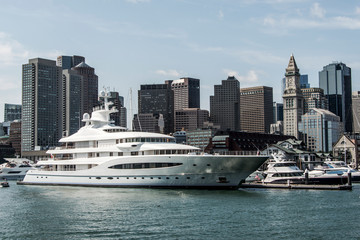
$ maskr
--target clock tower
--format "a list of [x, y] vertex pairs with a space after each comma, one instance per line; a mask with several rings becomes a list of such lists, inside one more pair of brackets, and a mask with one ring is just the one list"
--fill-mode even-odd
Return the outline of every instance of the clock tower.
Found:
[[286, 78], [285, 83], [285, 88], [283, 94], [283, 99], [284, 129], [284, 134], [287, 135], [294, 136], [298, 139], [300, 139], [300, 134], [298, 129], [298, 125], [301, 120], [301, 117], [304, 113], [304, 101], [302, 93], [300, 87], [300, 74], [293, 55], [291, 55], [288, 66], [286, 69], [285, 78]]

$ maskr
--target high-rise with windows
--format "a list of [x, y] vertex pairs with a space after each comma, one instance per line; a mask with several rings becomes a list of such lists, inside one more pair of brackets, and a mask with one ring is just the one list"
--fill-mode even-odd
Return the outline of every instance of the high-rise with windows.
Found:
[[88, 65], [83, 61], [71, 69], [77, 71], [79, 75], [83, 77], [81, 88], [82, 109], [81, 114], [87, 113], [91, 114], [93, 110], [93, 106], [94, 107], [98, 105], [98, 77], [95, 73], [95, 69], [91, 67]]
[[273, 119], [273, 90], [271, 87], [263, 86], [257, 86], [259, 87], [241, 88], [240, 91], [240, 126], [242, 131], [246, 131], [264, 133], [269, 133], [271, 124]]
[[177, 80], [173, 80], [171, 84], [171, 87], [174, 93], [174, 111], [183, 109], [188, 108], [200, 108], [200, 81], [199, 79], [191, 78], [182, 78]]
[[329, 110], [335, 114], [340, 117], [345, 132], [352, 132], [352, 97], [351, 68], [347, 67], [344, 63], [335, 62], [323, 67], [323, 70], [319, 72], [319, 87], [324, 89], [324, 94], [328, 100]]
[[284, 131], [284, 135], [294, 136], [298, 139], [300, 139], [300, 133], [298, 129], [298, 124], [301, 120], [301, 116], [303, 115], [303, 110], [304, 102], [302, 93], [300, 87], [300, 75], [299, 70], [296, 63], [293, 55], [291, 55], [288, 66], [286, 69], [285, 78], [286, 76], [286, 85], [283, 93], [284, 125], [283, 123]]
[[[155, 114], [156, 118], [161, 114], [163, 118], [164, 124], [164, 133], [168, 134], [174, 132], [174, 94], [171, 85], [171, 81], [167, 81], [163, 84], [153, 84], [141, 85], [140, 89], [138, 92], [138, 110], [139, 114], [138, 114], [137, 118], [140, 119], [141, 114]], [[147, 118], [141, 118], [144, 119], [149, 119]]]
[[214, 85], [214, 96], [210, 96], [210, 118], [213, 123], [220, 126], [220, 130], [231, 130], [240, 131], [240, 84], [238, 80], [233, 76], [229, 76], [226, 80], [222, 80], [222, 85]]
[[22, 151], [32, 151], [36, 148], [46, 148], [50, 146], [56, 146], [61, 136], [62, 127], [61, 120], [61, 91], [62, 69], [56, 65], [55, 61], [39, 58], [30, 59], [28, 63], [22, 65], [22, 130], [21, 134], [22, 138]]
[[62, 82], [61, 86], [62, 94], [62, 98], [61, 104], [62, 110], [61, 115], [62, 113], [62, 131], [63, 131], [62, 135], [65, 136], [71, 135], [78, 131], [81, 126], [82, 115], [81, 110], [82, 103], [81, 92], [81, 86], [83, 77], [73, 70], [69, 69], [64, 69], [62, 72]]
[[64, 69], [71, 69], [71, 68], [76, 66], [82, 62], [85, 62], [85, 58], [83, 56], [79, 56], [75, 55], [73, 56], [58, 56], [57, 59], [57, 66], [63, 67], [61, 68]]

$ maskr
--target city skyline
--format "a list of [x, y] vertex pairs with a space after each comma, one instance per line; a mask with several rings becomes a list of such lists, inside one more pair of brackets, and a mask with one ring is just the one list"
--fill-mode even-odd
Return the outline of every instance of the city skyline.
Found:
[[[214, 94], [213, 88], [229, 75], [234, 75], [240, 82], [240, 88], [259, 86], [268, 86], [274, 88], [274, 101], [282, 103], [281, 83], [289, 57], [293, 53], [302, 74], [308, 74], [311, 87], [319, 87], [318, 76], [323, 67], [335, 61], [342, 62], [352, 69], [352, 91], [360, 90], [359, 74], [360, 70], [359, 50], [356, 46], [360, 27], [360, 4], [355, 2], [342, 3], [337, 1], [280, 1], [276, 0], [252, 1], [169, 1], [131, 0], [126, 1], [63, 1], [1, 2], [0, 14], [0, 112], [4, 112], [4, 103], [21, 104], [21, 65], [33, 58], [42, 58], [54, 60], [61, 55], [76, 55], [85, 56], [88, 64], [96, 69], [96, 73], [99, 77], [99, 90], [104, 86], [119, 92], [125, 99], [125, 106], [130, 112], [137, 113], [136, 94], [142, 84], [159, 84], [170, 79], [175, 80], [184, 77], [200, 78], [201, 108], [210, 111], [210, 96]], [[132, 112], [129, 106], [129, 91], [131, 87], [133, 94]], [[0, 115], [0, 123], [4, 117]]]

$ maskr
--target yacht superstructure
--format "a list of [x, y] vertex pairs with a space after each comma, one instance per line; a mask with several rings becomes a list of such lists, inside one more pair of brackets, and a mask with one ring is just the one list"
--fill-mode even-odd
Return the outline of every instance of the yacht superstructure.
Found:
[[104, 92], [99, 93], [105, 100], [104, 106], [95, 110], [90, 118], [89, 114], [84, 114], [83, 121], [87, 124], [76, 133], [60, 140], [61, 146], [47, 152], [51, 157], [36, 164], [41, 168], [28, 171], [24, 179], [20, 184], [70, 185], [81, 186], [126, 187], [200, 188], [237, 188], [240, 183], [260, 166], [268, 157], [257, 155], [212, 155], [204, 153], [200, 153], [198, 148], [181, 144], [176, 144], [174, 137], [161, 134], [144, 132], [132, 132], [122, 127], [114, 126], [110, 120], [110, 114], [116, 112], [116, 108], [110, 108], [111, 102], [107, 101], [108, 95]]

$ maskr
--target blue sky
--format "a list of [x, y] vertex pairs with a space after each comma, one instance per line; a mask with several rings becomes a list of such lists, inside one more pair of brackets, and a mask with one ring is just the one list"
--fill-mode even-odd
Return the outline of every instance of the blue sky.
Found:
[[352, 69], [352, 91], [360, 90], [360, 52], [359, 48], [360, 28], [360, 1], [349, 1], [327, 0], [321, 1], [297, 0], [107, 0], [47, 1], [43, 0], [21, 1], [12, 1], [0, 0], [0, 121], [2, 121], [4, 103], [21, 103], [21, 67], [31, 58], [41, 57], [55, 60], [58, 55], [80, 55], [85, 57], [87, 64], [95, 68], [96, 73], [99, 77], [99, 90], [104, 86], [119, 91], [124, 98], [128, 109], [130, 100], [129, 93], [131, 87], [133, 94], [133, 113], [137, 112], [137, 92], [141, 84], [162, 83], [166, 80], [187, 77], [199, 78], [201, 87], [201, 107], [209, 110], [209, 96], [213, 94], [214, 85], [219, 84], [230, 75], [235, 75], [240, 82], [241, 87], [266, 85], [274, 88], [274, 101], [281, 102], [281, 82], [291, 54], [293, 53], [301, 74], [308, 74], [311, 87], [318, 87], [318, 72], [326, 65], [335, 61], [343, 62]]

